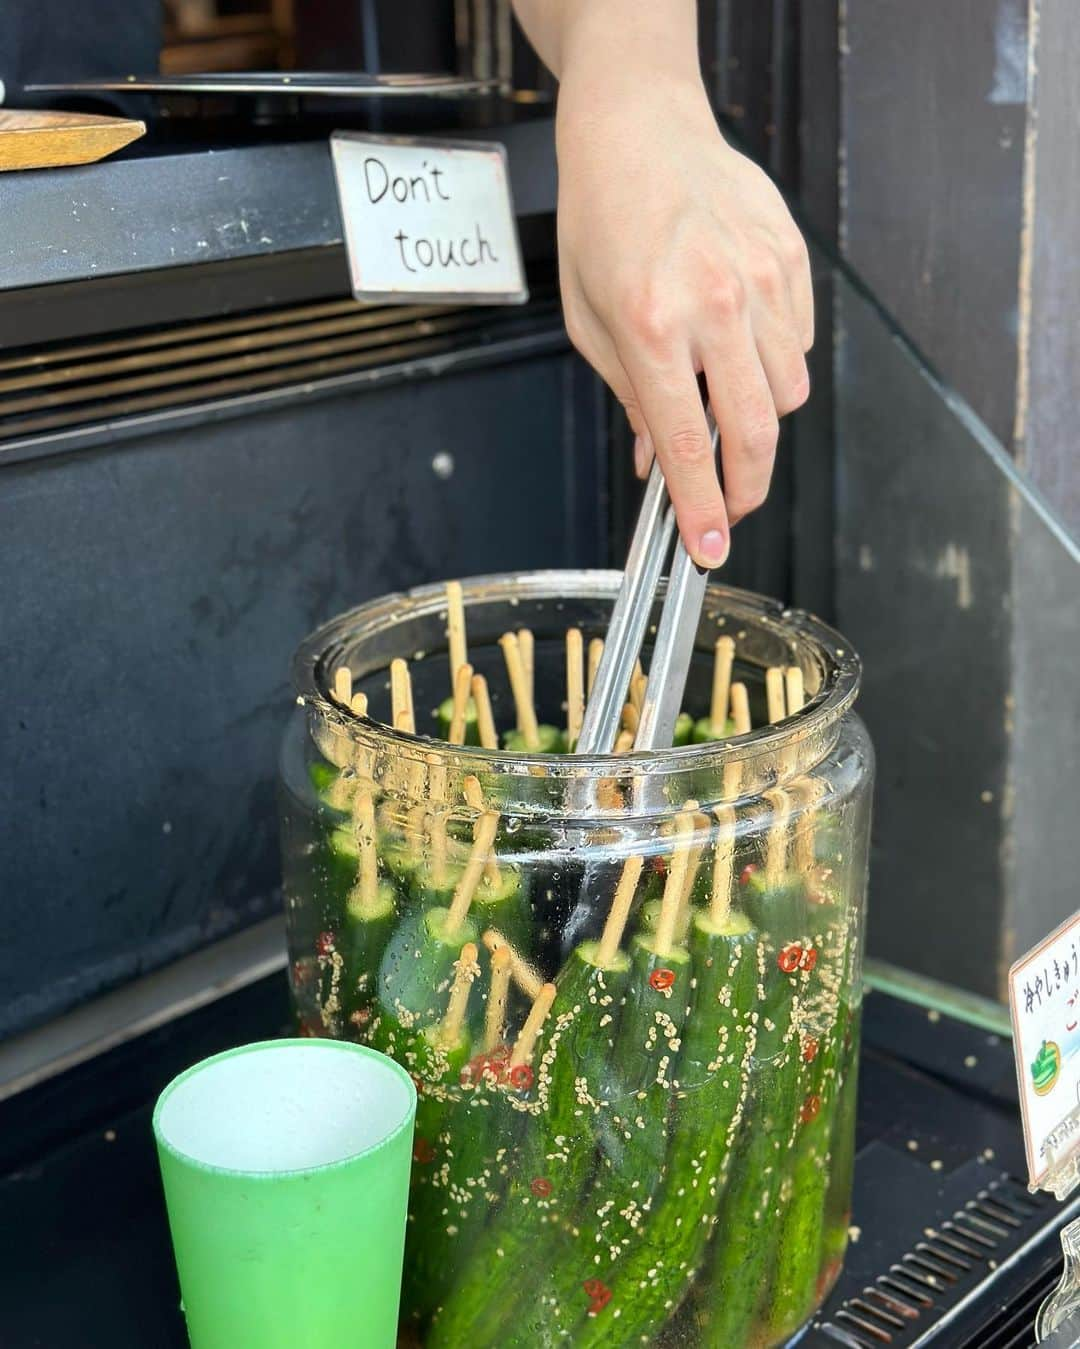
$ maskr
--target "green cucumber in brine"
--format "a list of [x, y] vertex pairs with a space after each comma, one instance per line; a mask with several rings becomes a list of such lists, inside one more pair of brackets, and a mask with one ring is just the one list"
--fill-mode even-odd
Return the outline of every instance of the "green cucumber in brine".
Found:
[[836, 1038], [834, 1032], [821, 1047], [813, 1040], [814, 1058], [807, 1064], [808, 1042], [804, 1040], [802, 1047], [803, 1066], [795, 1086], [801, 1101], [788, 1169], [781, 1186], [781, 1209], [775, 1237], [774, 1271], [766, 1301], [766, 1321], [777, 1338], [794, 1333], [813, 1310], [821, 1268], [825, 1199], [829, 1170], [829, 1145], [835, 1095]]
[[494, 1075], [457, 1091], [447, 1109], [439, 1131], [425, 1134], [415, 1153], [413, 1170], [427, 1173], [410, 1219], [403, 1307], [415, 1318], [426, 1318], [439, 1309], [467, 1261], [471, 1249], [500, 1203], [508, 1172], [507, 1156], [510, 1152], [519, 1119], [508, 1104], [503, 1088], [495, 1084]]
[[377, 989], [379, 1018], [399, 1022], [409, 1030], [434, 1018], [450, 984], [451, 971], [464, 943], [478, 940], [479, 926], [468, 913], [474, 894], [492, 854], [499, 818], [494, 812], [484, 812], [475, 823], [472, 848], [448, 906], [416, 907], [401, 923], [387, 944], [380, 964]]
[[326, 796], [339, 775], [338, 768], [321, 758], [310, 762], [307, 767], [309, 780], [316, 793], [322, 800], [326, 801]]
[[752, 1069], [755, 1079], [732, 1167], [732, 1179], [723, 1204], [710, 1264], [703, 1280], [701, 1343], [712, 1349], [745, 1349], [759, 1324], [758, 1310], [774, 1249], [773, 1222], [783, 1176], [784, 1154], [791, 1141], [797, 1109], [799, 1061], [798, 1043], [792, 1042], [766, 1067], [756, 1063]]
[[[802, 993], [805, 1030], [801, 1044], [803, 1064], [799, 1089], [802, 1096], [798, 1128], [784, 1183], [784, 1204], [778, 1224], [774, 1273], [768, 1297], [768, 1323], [778, 1337], [796, 1331], [813, 1309], [822, 1272], [826, 1198], [831, 1162], [830, 1154], [837, 1100], [837, 1081], [847, 1022], [846, 1003], [840, 1001], [850, 970], [850, 945], [843, 902], [835, 901], [813, 906], [811, 921], [817, 931], [812, 942], [800, 948], [798, 965], [806, 973]], [[795, 948], [788, 948], [788, 964], [795, 958]]]
[[413, 1319], [424, 1319], [440, 1306], [478, 1236], [501, 1199], [507, 1176], [507, 1157], [512, 1153], [516, 1126], [523, 1118], [508, 1105], [505, 1089], [511, 1048], [504, 1040], [513, 959], [505, 947], [491, 958], [481, 1046], [442, 1093], [444, 1110], [439, 1121], [424, 1117], [429, 1130], [422, 1134], [419, 1110], [417, 1132], [422, 1138], [413, 1171], [413, 1194], [419, 1196], [411, 1208], [406, 1263], [405, 1311]]
[[418, 1089], [402, 1298], [404, 1311], [414, 1320], [422, 1320], [439, 1302], [439, 1280], [446, 1277], [444, 1253], [436, 1239], [446, 1208], [445, 1181], [453, 1160], [452, 1133], [448, 1126], [461, 1091], [461, 1079], [469, 1060], [471, 1042], [467, 1026], [467, 1010], [472, 986], [480, 972], [475, 944], [469, 942], [462, 947], [450, 991], [446, 1015], [440, 1022], [427, 1026], [415, 1037], [409, 1065]]
[[547, 1319], [553, 1336], [583, 1317], [596, 1299], [588, 1290], [607, 1276], [609, 1268], [625, 1254], [649, 1220], [651, 1208], [666, 1171], [674, 1075], [693, 991], [690, 955], [682, 945], [660, 954], [650, 936], [638, 936], [632, 944], [632, 965], [609, 1067], [611, 1110], [599, 1119], [599, 1150], [596, 1173], [558, 1253], [555, 1271], [548, 1285], [524, 1291], [518, 1306], [531, 1309], [536, 1325]]
[[847, 1247], [851, 1217], [850, 1209], [855, 1163], [856, 1141], [856, 1118], [858, 1103], [858, 1075], [860, 1044], [860, 1019], [858, 1009], [848, 1006], [846, 1016], [837, 1104], [835, 1109], [830, 1150], [830, 1171], [825, 1203], [824, 1266], [822, 1277], [824, 1285], [830, 1284], [841, 1264]]
[[602, 1105], [607, 1062], [612, 1049], [614, 1020], [628, 975], [630, 960], [621, 952], [604, 968], [596, 963], [598, 943], [586, 942], [575, 949], [559, 977], [539, 1064], [516, 1077], [510, 1069], [508, 1089], [523, 1093], [517, 1107], [523, 1111], [523, 1136], [514, 1157], [508, 1161], [511, 1180], [498, 1213], [473, 1250], [440, 1311], [435, 1315], [427, 1343], [430, 1349], [498, 1344], [533, 1343], [530, 1328], [504, 1324], [508, 1307], [516, 1306], [523, 1284], [542, 1277], [552, 1249], [560, 1245], [565, 1225], [583, 1194], [595, 1154], [593, 1118]]
[[686, 712], [680, 712], [676, 720], [673, 735], [673, 747], [681, 747], [691, 743], [695, 724], [692, 716]]
[[351, 825], [342, 825], [329, 831], [324, 840], [317, 848], [315, 867], [318, 887], [324, 898], [324, 912], [328, 922], [339, 923], [344, 912], [347, 899], [357, 881], [359, 870], [360, 847], [355, 830]]
[[[480, 739], [477, 710], [473, 698], [469, 697], [466, 705], [464, 745], [480, 746]], [[447, 741], [453, 716], [454, 700], [452, 696], [443, 700], [436, 712], [439, 738]]]
[[[497, 879], [493, 879], [485, 872], [476, 886], [471, 903], [470, 913], [482, 930], [494, 926], [516, 944], [527, 947], [531, 923], [531, 914], [522, 870], [513, 863], [499, 862]], [[464, 863], [448, 863], [438, 879], [427, 864], [417, 871], [412, 891], [422, 905], [448, 907], [464, 873]]]
[[694, 914], [690, 942], [694, 990], [676, 1069], [678, 1085], [670, 1097], [674, 1112], [664, 1180], [643, 1223], [624, 1253], [585, 1288], [592, 1302], [570, 1331], [575, 1349], [645, 1342], [661, 1330], [696, 1279], [717, 1222], [717, 1211], [725, 1186], [731, 1183], [731, 1153], [743, 1116], [750, 1052], [755, 1039], [754, 1018], [759, 975], [758, 938], [743, 915], [731, 914], [717, 922], [702, 913]]
[[747, 910], [764, 935], [757, 953], [764, 1001], [758, 1015], [752, 1071], [754, 1080], [732, 1166], [732, 1179], [723, 1203], [717, 1237], [703, 1282], [702, 1343], [713, 1349], [738, 1349], [747, 1344], [759, 1321], [758, 1310], [772, 1266], [788, 1151], [794, 1140], [802, 1107], [799, 1084], [802, 1061], [797, 1016], [798, 989], [809, 975], [797, 956], [791, 934], [798, 931], [804, 908], [804, 887], [799, 877], [782, 871], [771, 886], [757, 870], [745, 885]]
[[492, 879], [486, 873], [479, 883], [474, 894], [471, 911], [482, 931], [494, 927], [525, 953], [531, 948], [532, 917], [522, 871], [514, 865], [500, 862], [497, 879]]
[[539, 724], [538, 729], [539, 747], [530, 750], [526, 743], [524, 734], [517, 728], [507, 730], [503, 735], [503, 746], [508, 751], [525, 754], [532, 753], [557, 754], [565, 752], [565, 734], [560, 728], [547, 724]]
[[340, 993], [345, 1034], [364, 1036], [370, 1023], [378, 969], [395, 925], [396, 915], [396, 892], [390, 882], [380, 881], [371, 897], [364, 897], [361, 885], [356, 885], [348, 897], [339, 945], [344, 964]]
[[692, 734], [692, 743], [699, 744], [714, 742], [727, 738], [735, 733], [734, 721], [729, 717], [719, 731], [714, 731], [710, 717], [699, 718], [693, 725]]
[[403, 919], [387, 944], [379, 966], [377, 990], [379, 1018], [388, 1017], [410, 1030], [434, 1017], [449, 988], [453, 967], [463, 943], [478, 940], [479, 929], [470, 916], [458, 923], [452, 923], [450, 908], [435, 906], [409, 914]]

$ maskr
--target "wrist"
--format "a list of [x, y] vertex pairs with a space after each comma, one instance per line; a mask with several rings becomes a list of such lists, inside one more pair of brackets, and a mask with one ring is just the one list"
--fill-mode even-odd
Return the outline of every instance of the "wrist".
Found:
[[627, 84], [660, 81], [704, 97], [697, 41], [697, 10], [695, 0], [665, 0], [643, 4], [641, 0], [565, 0], [559, 32], [557, 75], [561, 84], [587, 85], [597, 78]]

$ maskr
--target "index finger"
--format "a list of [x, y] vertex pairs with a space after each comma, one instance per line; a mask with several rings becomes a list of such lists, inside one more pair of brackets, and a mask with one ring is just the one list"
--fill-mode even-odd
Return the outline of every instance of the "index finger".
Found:
[[693, 367], [688, 352], [679, 360], [664, 362], [639, 356], [636, 352], [619, 353], [662, 468], [686, 550], [700, 567], [716, 568], [726, 560], [730, 544], [730, 530], [713, 447]]

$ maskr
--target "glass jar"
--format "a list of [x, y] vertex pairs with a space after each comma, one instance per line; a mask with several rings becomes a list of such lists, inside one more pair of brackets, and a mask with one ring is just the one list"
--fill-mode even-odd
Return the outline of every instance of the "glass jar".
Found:
[[[434, 585], [368, 603], [327, 624], [302, 644], [293, 667], [300, 703], [281, 760], [283, 851], [292, 997], [304, 1033], [356, 1039], [389, 1052], [410, 1070], [420, 1090], [402, 1308], [402, 1342], [434, 1347], [640, 1344], [737, 1347], [782, 1344], [804, 1324], [837, 1277], [847, 1241], [854, 1141], [863, 914], [873, 761], [868, 735], [851, 709], [859, 683], [859, 660], [838, 635], [811, 617], [733, 588], [709, 587], [684, 704], [698, 717], [709, 712], [718, 636], [735, 640], [734, 680], [746, 690], [754, 728], [685, 747], [605, 756], [501, 752], [435, 739], [437, 710], [449, 690], [446, 590]], [[540, 721], [564, 725], [566, 629], [602, 637], [620, 579], [617, 572], [540, 572], [463, 582], [469, 662], [487, 678], [495, 721], [505, 731], [515, 718], [499, 637], [527, 627], [534, 637], [532, 682]], [[409, 660], [417, 734], [391, 727], [389, 664], [399, 656]], [[371, 714], [349, 711], [332, 693], [345, 665]], [[768, 669], [787, 671], [788, 704], [767, 704]]]

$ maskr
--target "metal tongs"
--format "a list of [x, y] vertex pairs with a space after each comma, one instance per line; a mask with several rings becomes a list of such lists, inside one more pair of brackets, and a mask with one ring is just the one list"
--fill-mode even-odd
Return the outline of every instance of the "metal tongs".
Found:
[[[614, 747], [627, 688], [644, 639], [661, 573], [675, 530], [675, 517], [661, 470], [654, 460], [629, 550], [623, 580], [616, 598], [602, 655], [584, 716], [575, 752], [585, 754], [610, 753]], [[684, 692], [709, 573], [693, 564], [680, 538], [676, 544], [633, 748], [637, 751], [671, 746]], [[613, 885], [615, 864], [609, 855], [588, 856], [577, 900], [564, 926], [563, 943], [565, 956], [591, 922], [597, 894]], [[577, 805], [590, 815], [596, 783], [582, 783]], [[718, 432], [710, 411], [706, 417], [715, 454]], [[654, 803], [638, 800], [647, 808]]]
[[[658, 462], [654, 459], [590, 698], [586, 707], [576, 752], [587, 754], [610, 753], [614, 747], [626, 691], [642, 646], [657, 587], [675, 528], [674, 510]], [[638, 751], [670, 746], [683, 698], [709, 572], [697, 567], [678, 537], [633, 748]], [[715, 455], [718, 431], [710, 410], [706, 416]]]

